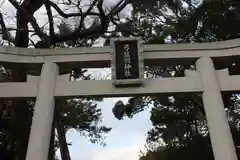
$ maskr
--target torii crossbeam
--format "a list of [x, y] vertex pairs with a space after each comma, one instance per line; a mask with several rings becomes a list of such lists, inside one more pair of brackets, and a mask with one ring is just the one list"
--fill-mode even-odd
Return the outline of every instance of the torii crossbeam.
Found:
[[229, 91], [240, 92], [240, 75], [229, 75], [227, 70], [215, 70], [213, 63], [215, 59], [225, 60], [234, 57], [240, 57], [240, 39], [233, 40], [214, 43], [190, 44], [158, 45], [142, 45], [142, 56], [144, 61], [144, 65], [151, 65], [165, 63], [170, 63], [173, 61], [196, 62], [197, 71], [185, 71], [185, 77], [174, 78], [142, 79], [143, 85], [136, 87], [132, 87], [118, 88], [113, 85], [113, 80], [68, 81], [65, 74], [69, 72], [71, 68], [77, 66], [81, 68], [97, 68], [110, 67], [112, 58], [112, 47], [106, 47], [79, 48], [69, 49], [29, 49], [5, 47], [0, 47], [0, 62], [11, 67], [16, 67], [21, 65], [33, 75], [28, 75], [28, 82], [0, 83], [0, 98], [36, 98], [35, 109], [31, 129], [26, 160], [47, 160], [53, 116], [55, 97], [62, 98], [70, 98], [80, 96], [97, 96], [110, 97], [140, 95], [146, 95], [180, 93], [202, 93], [202, 96], [208, 124], [215, 160], [237, 160], [236, 153], [224, 108], [221, 92]]

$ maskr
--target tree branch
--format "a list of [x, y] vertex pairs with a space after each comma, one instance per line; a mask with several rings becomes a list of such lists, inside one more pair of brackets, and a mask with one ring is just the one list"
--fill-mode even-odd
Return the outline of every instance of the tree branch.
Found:
[[[97, 4], [97, 7], [99, 11], [99, 15], [98, 15], [101, 21], [101, 24], [91, 27], [87, 29], [82, 29], [81, 26], [81, 22], [82, 24], [85, 17], [85, 15], [83, 16], [82, 17], [80, 25], [80, 27], [76, 29], [71, 33], [67, 35], [57, 35], [52, 39], [51, 40], [51, 44], [55, 44], [61, 42], [69, 40], [73, 40], [79, 38], [84, 38], [94, 36], [98, 36], [102, 35], [107, 31], [109, 23], [110, 23], [114, 16], [124, 9], [131, 1], [129, 0], [121, 0], [121, 4], [120, 1], [106, 16], [102, 8], [103, 0], [95, 0], [90, 7], [90, 8], [94, 8], [92, 7]], [[87, 12], [84, 14], [88, 14]]]
[[[84, 23], [84, 19], [85, 19], [87, 15], [86, 14], [82, 16], [81, 19], [80, 23], [79, 24], [79, 28], [78, 26], [79, 32], [82, 28]], [[87, 13], [89, 13], [97, 3], [98, 1], [99, 0], [94, 0], [86, 12]]]
[[120, 0], [114, 7], [110, 12], [108, 15], [110, 16], [108, 17], [113, 17], [113, 15], [115, 15], [122, 11], [128, 4], [130, 4], [131, 1], [129, 0]]
[[67, 35], [58, 35], [54, 36], [51, 40], [51, 43], [52, 45], [57, 43], [69, 40], [74, 40], [80, 37], [80, 38], [84, 38], [95, 35], [101, 35], [102, 33], [102, 27], [103, 26], [99, 25], [93, 28], [87, 29], [80, 31], [79, 30], [79, 29], [74, 30], [73, 32]]
[[[6, 27], [6, 31], [22, 31], [35, 32], [34, 30], [27, 30], [15, 28], [8, 27], [7, 29]], [[3, 29], [0, 29], [0, 31], [3, 31]]]
[[[37, 23], [35, 18], [33, 16], [34, 12], [40, 8], [45, 2], [46, 4], [46, 0], [25, 0], [20, 6], [16, 0], [8, 0], [17, 10], [17, 28], [23, 29], [26, 30], [28, 29], [28, 22], [30, 22], [35, 31], [40, 38], [45, 41], [49, 38], [48, 37], [42, 30]], [[26, 31], [18, 31], [16, 35], [15, 41], [15, 45], [19, 47], [27, 47], [28, 45], [28, 36], [30, 34]]]
[[134, 33], [129, 30], [129, 28], [125, 28], [120, 25], [112, 19], [111, 21], [114, 25], [119, 27], [122, 31], [128, 33], [133, 36], [137, 36], [138, 35]]
[[5, 24], [2, 13], [0, 11], [0, 23], [2, 30], [3, 40], [6, 40], [14, 43], [14, 39], [8, 31]]
[[98, 0], [94, 0], [86, 12], [87, 13], [91, 11], [96, 4], [97, 4]]
[[107, 29], [107, 26], [105, 26], [109, 24], [109, 22], [107, 22], [107, 19], [103, 9], [103, 0], [99, 0], [98, 5], [97, 3], [97, 7], [99, 11], [100, 15], [100, 19], [102, 26], [103, 30]]
[[[62, 11], [58, 6], [58, 5], [50, 1], [49, 2], [49, 3], [59, 14], [60, 15], [64, 18], [74, 17], [83, 16], [84, 14], [85, 13], [80, 13], [82, 12], [78, 13], [71, 13], [67, 14]], [[98, 16], [99, 14], [98, 13], [90, 12], [86, 12], [86, 15], [91, 15]]]
[[124, 1], [125, 0], [120, 0], [112, 9], [110, 13], [108, 14], [115, 14], [113, 13], [116, 9], [117, 11], [117, 9]]
[[49, 24], [49, 34], [51, 38], [55, 33], [54, 32], [54, 24], [52, 12], [51, 7], [48, 1], [45, 5], [45, 7], [47, 11], [48, 18]]
[[41, 38], [43, 38], [47, 36], [42, 30], [37, 23], [35, 18], [31, 15], [29, 14], [27, 10], [26, 10], [22, 7], [20, 6], [16, 0], [9, 0], [9, 1], [18, 11], [23, 12], [26, 17], [29, 21], [36, 32], [40, 37]]

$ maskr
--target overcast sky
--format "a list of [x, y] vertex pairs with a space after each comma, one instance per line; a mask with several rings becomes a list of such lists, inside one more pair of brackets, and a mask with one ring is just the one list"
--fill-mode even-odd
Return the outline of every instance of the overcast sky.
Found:
[[[106, 98], [103, 102], [99, 103], [99, 107], [102, 108], [103, 116], [103, 124], [113, 128], [107, 136], [106, 140], [107, 146], [103, 147], [97, 144], [91, 144], [84, 138], [79, 136], [79, 133], [75, 132], [70, 132], [67, 136], [68, 140], [72, 141], [74, 146], [69, 147], [71, 154], [73, 160], [138, 160], [140, 154], [140, 150], [144, 151], [145, 147], [144, 147], [146, 139], [146, 135], [147, 131], [151, 128], [151, 123], [149, 120], [149, 110], [145, 111], [137, 115], [132, 119], [125, 118], [124, 120], [120, 121], [115, 118], [112, 113], [112, 107], [118, 99], [114, 98]], [[122, 100], [126, 100], [126, 98], [119, 98]]]
[[[90, 144], [84, 137], [80, 137], [79, 133], [72, 131], [67, 134], [67, 139], [73, 143], [73, 145], [69, 147], [73, 160], [139, 160], [140, 150], [145, 152], [146, 136], [147, 132], [151, 129], [150, 113], [148, 109], [134, 116], [132, 119], [126, 118], [120, 121], [115, 118], [112, 112], [112, 108], [117, 101], [122, 100], [125, 104], [129, 98], [119, 97], [121, 98], [107, 98], [98, 104], [98, 107], [102, 109], [103, 117], [103, 125], [105, 125], [112, 128], [111, 132], [107, 136], [106, 140], [107, 146], [102, 148], [99, 144]], [[97, 78], [108, 75], [110, 71], [109, 69], [102, 70], [98, 69], [91, 69], [90, 72]]]
[[[105, 125], [112, 128], [111, 132], [105, 136], [107, 136], [106, 140], [107, 146], [103, 147], [98, 144], [92, 144], [85, 138], [80, 136], [76, 131], [72, 131], [68, 132], [67, 136], [67, 140], [73, 144], [69, 148], [71, 154], [72, 160], [139, 160], [140, 150], [144, 151], [145, 147], [146, 135], [147, 131], [151, 128], [151, 123], [149, 119], [149, 109], [137, 115], [132, 119], [125, 118], [124, 120], [120, 121], [115, 118], [112, 113], [112, 108], [116, 102], [120, 99], [126, 102], [128, 98], [107, 98], [98, 104], [98, 107], [102, 109], [103, 117], [103, 125]], [[3, 12], [4, 17], [8, 19], [6, 22], [8, 27], [15, 27], [16, 23], [15, 16], [15, 9], [8, 2], [8, 0], [5, 0], [5, 3], [1, 4], [4, 0], [0, 0], [0, 7], [2, 14]], [[44, 13], [44, 8], [42, 8], [34, 15], [39, 23], [42, 24], [46, 23], [47, 19], [46, 15]], [[109, 70], [95, 69], [90, 71], [97, 77], [101, 76], [105, 76], [109, 74]], [[128, 6], [121, 15], [123, 17], [128, 16], [131, 10], [131, 6]], [[105, 4], [112, 4], [116, 1], [112, 0], [105, 0]]]

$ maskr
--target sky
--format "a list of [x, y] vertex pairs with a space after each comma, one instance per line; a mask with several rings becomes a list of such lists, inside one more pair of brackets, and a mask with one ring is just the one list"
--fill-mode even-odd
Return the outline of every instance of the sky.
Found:
[[[72, 160], [139, 160], [140, 150], [145, 151], [146, 133], [151, 127], [151, 123], [149, 119], [150, 115], [149, 110], [146, 110], [134, 116], [132, 119], [126, 118], [120, 121], [115, 118], [112, 112], [112, 108], [117, 100], [123, 100], [125, 103], [129, 98], [105, 98], [102, 102], [98, 103], [98, 107], [102, 109], [103, 119], [102, 125], [105, 125], [112, 128], [111, 132], [107, 134], [105, 141], [107, 145], [106, 147], [103, 147], [98, 144], [91, 144], [85, 137], [81, 137], [78, 132], [72, 130], [67, 133], [67, 140], [73, 144], [69, 148]], [[8, 27], [15, 27], [15, 15], [14, 8], [9, 4], [7, 0], [4, 1], [0, 0], [0, 8], [5, 18], [9, 18], [6, 22]], [[94, 77], [105, 76], [111, 71], [108, 69], [93, 69], [90, 71]], [[40, 24], [44, 24], [46, 21], [46, 17], [44, 13], [44, 9], [42, 7], [35, 15], [36, 19]], [[127, 6], [121, 14], [122, 17], [128, 16], [131, 10], [131, 6]], [[111, 0], [105, 0], [104, 3], [110, 5], [117, 1]]]
[[72, 160], [139, 160], [140, 150], [145, 151], [145, 147], [144, 147], [146, 139], [146, 135], [147, 131], [151, 128], [151, 123], [149, 120], [149, 111], [147, 110], [137, 115], [132, 119], [125, 118], [125, 119], [120, 121], [115, 118], [112, 113], [112, 107], [116, 101], [120, 99], [122, 100], [126, 100], [126, 98], [108, 98], [101, 102], [98, 106], [102, 108], [103, 118], [103, 124], [109, 127], [113, 127], [110, 133], [105, 136], [107, 136], [106, 140], [107, 146], [102, 148], [99, 144], [90, 144], [84, 137], [80, 137], [79, 133], [71, 131], [67, 135], [67, 139], [73, 143], [69, 148], [71, 154]]
[[[72, 142], [72, 146], [68, 147], [71, 153], [72, 160], [139, 160], [140, 151], [145, 151], [146, 137], [147, 132], [151, 129], [152, 125], [150, 119], [149, 121], [150, 115], [150, 111], [149, 113], [150, 108], [136, 115], [131, 119], [126, 117], [120, 121], [114, 117], [112, 112], [112, 108], [117, 101], [122, 100], [125, 104], [129, 99], [126, 97], [120, 97], [118, 98], [105, 98], [102, 102], [98, 103], [98, 107], [102, 109], [103, 119], [102, 124], [112, 128], [111, 132], [107, 134], [105, 141], [108, 145], [105, 147], [103, 147], [98, 144], [90, 144], [86, 138], [80, 136], [76, 131], [72, 131], [68, 132], [67, 137], [68, 141]], [[110, 69], [90, 69], [89, 71], [95, 79], [100, 79], [101, 77], [105, 77], [110, 73]]]
[[[145, 151], [146, 137], [147, 133], [152, 127], [150, 119], [150, 108], [136, 115], [132, 119], [125, 117], [122, 121], [115, 118], [112, 112], [112, 108], [117, 101], [122, 100], [125, 104], [128, 100], [128, 97], [121, 97], [117, 98], [105, 98], [102, 102], [98, 103], [98, 108], [102, 108], [102, 115], [103, 119], [102, 124], [113, 129], [106, 135], [105, 143], [106, 141], [107, 146], [103, 147], [98, 144], [92, 144], [84, 137], [79, 136], [78, 132], [72, 130], [67, 133], [67, 140], [73, 144], [69, 148], [72, 160], [139, 160], [140, 151], [146, 152]], [[111, 71], [108, 67], [104, 69], [90, 69], [89, 72], [91, 75], [97, 79], [100, 79], [109, 75]], [[107, 77], [111, 79], [111, 76]]]

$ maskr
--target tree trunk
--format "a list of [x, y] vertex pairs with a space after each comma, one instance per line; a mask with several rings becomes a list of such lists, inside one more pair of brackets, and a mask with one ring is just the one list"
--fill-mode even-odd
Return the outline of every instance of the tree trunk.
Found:
[[64, 127], [60, 120], [59, 119], [56, 123], [58, 124], [56, 125], [58, 136], [60, 147], [61, 159], [64, 160], [71, 160], [70, 155], [67, 144], [66, 135]]
[[[24, 14], [21, 10], [17, 10], [17, 29], [18, 29], [16, 33], [15, 42], [15, 46], [18, 47], [22, 47], [27, 48], [28, 46], [29, 40], [29, 36], [28, 27], [29, 19], [26, 18], [29, 17]], [[33, 16], [36, 11], [47, 1], [45, 0], [24, 0], [22, 4], [21, 3], [21, 8], [27, 11], [29, 16]]]
[[66, 131], [64, 127], [64, 125], [61, 118], [62, 114], [61, 116], [62, 107], [64, 106], [65, 102], [65, 100], [57, 100], [56, 103], [56, 112], [55, 125], [57, 132], [59, 143], [61, 158], [63, 160], [71, 160], [70, 154], [68, 148], [66, 137]]
[[50, 138], [51, 141], [50, 142], [49, 149], [48, 160], [55, 160], [55, 121], [56, 123], [55, 119], [56, 115], [55, 117], [56, 111], [55, 109], [54, 113], [55, 111], [52, 125], [51, 140]]

